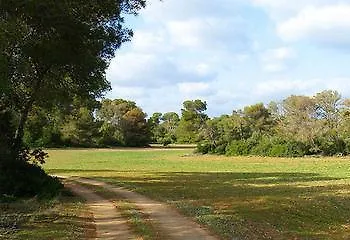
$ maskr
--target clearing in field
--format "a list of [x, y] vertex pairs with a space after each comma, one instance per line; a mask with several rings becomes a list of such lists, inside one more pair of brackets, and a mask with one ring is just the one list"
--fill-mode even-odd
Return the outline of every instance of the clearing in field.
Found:
[[[220, 156], [205, 156], [192, 154], [191, 149], [181, 150], [49, 150], [50, 158], [45, 166], [46, 170], [52, 174], [71, 176], [87, 177], [116, 186], [121, 186], [135, 191], [151, 198], [168, 204], [177, 207], [182, 213], [191, 217], [223, 239], [350, 239], [350, 158], [297, 158], [293, 159], [245, 157], [232, 158]], [[157, 233], [154, 238], [147, 239], [157, 239]]]

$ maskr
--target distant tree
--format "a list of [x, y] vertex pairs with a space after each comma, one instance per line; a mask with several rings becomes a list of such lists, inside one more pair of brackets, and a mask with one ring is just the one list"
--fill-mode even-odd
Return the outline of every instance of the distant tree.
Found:
[[263, 103], [259, 103], [257, 104], [245, 107], [243, 111], [245, 119], [252, 130], [252, 132], [257, 132], [260, 134], [267, 131], [271, 130], [272, 125], [273, 123], [272, 119], [271, 114], [267, 108], [266, 109]]
[[68, 146], [83, 147], [96, 147], [98, 144], [99, 132], [99, 128], [101, 124], [95, 118], [94, 113], [98, 110], [100, 106], [99, 102], [94, 100], [88, 101], [75, 98], [73, 102], [66, 111], [61, 128], [61, 139], [64, 145]]
[[316, 110], [317, 118], [324, 121], [326, 127], [331, 128], [335, 128], [340, 122], [341, 114], [340, 116], [341, 100], [341, 96], [337, 91], [327, 90], [316, 94], [315, 98], [314, 96], [316, 106]]
[[100, 129], [101, 137], [101, 143], [107, 145], [112, 145], [141, 146], [147, 145], [150, 141], [150, 129], [147, 123], [146, 119], [146, 115], [141, 108], [137, 107], [135, 102], [125, 100], [121, 99], [111, 100], [107, 99], [102, 101], [102, 106], [97, 112], [97, 119], [103, 123]]
[[344, 100], [342, 109], [341, 110], [342, 119], [341, 124], [339, 130], [340, 134], [344, 140], [346, 147], [347, 154], [350, 154], [350, 98]]
[[197, 141], [198, 137], [199, 131], [208, 119], [208, 117], [205, 113], [207, 106], [206, 102], [197, 99], [193, 101], [185, 101], [183, 104], [183, 109], [181, 109], [182, 115], [179, 124], [176, 135], [179, 142], [189, 143], [193, 143]]
[[233, 115], [223, 115], [219, 117], [207, 120], [205, 125], [201, 128], [200, 135], [200, 142], [198, 143], [197, 150], [202, 153], [215, 153], [231, 155], [252, 155], [282, 157], [298, 157], [310, 154], [332, 155], [345, 154], [350, 154], [350, 99], [342, 99], [339, 92], [329, 90], [318, 93], [312, 97], [291, 95], [279, 103], [271, 102], [267, 108], [261, 103], [245, 107], [244, 110], [233, 111]]
[[151, 117], [147, 120], [152, 136], [152, 142], [157, 143], [159, 143], [164, 136], [164, 132], [160, 125], [162, 116], [162, 113], [156, 112], [157, 113], [153, 113]]
[[162, 140], [162, 143], [165, 145], [177, 142], [176, 131], [178, 127], [180, 119], [178, 114], [174, 112], [166, 112], [168, 113], [164, 113], [161, 120], [162, 120], [162, 122], [160, 126], [163, 132], [164, 132], [164, 136]]
[[101, 101], [101, 108], [97, 111], [96, 115], [98, 120], [102, 123], [100, 130], [99, 130], [101, 135], [100, 144], [105, 145], [117, 146], [124, 145], [124, 139], [121, 127], [121, 123], [124, 115], [130, 110], [137, 107], [135, 102], [120, 99], [110, 100], [111, 99], [106, 99]]
[[292, 139], [313, 144], [313, 139], [317, 134], [320, 127], [317, 123], [316, 106], [315, 100], [307, 96], [297, 96], [293, 95], [283, 100], [282, 105], [284, 114], [284, 118], [279, 127], [283, 136]]
[[141, 108], [137, 107], [136, 107], [127, 112], [124, 115], [121, 123], [123, 136], [124, 138], [124, 144], [127, 146], [145, 146], [149, 144], [151, 135], [149, 127], [146, 120], [147, 115], [143, 112]]

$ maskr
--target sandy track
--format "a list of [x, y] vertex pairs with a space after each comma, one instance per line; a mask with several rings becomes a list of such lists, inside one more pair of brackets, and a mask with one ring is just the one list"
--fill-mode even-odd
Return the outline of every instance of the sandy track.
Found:
[[132, 233], [129, 228], [126, 220], [122, 218], [113, 204], [107, 200], [99, 196], [92, 191], [75, 183], [69, 182], [64, 185], [67, 187], [74, 193], [86, 199], [88, 207], [90, 208], [93, 214], [96, 227], [96, 238], [92, 239], [119, 240], [124, 240], [137, 239]]
[[[166, 239], [173, 240], [219, 240], [197, 224], [197, 223], [185, 217], [180, 214], [175, 210], [167, 205], [150, 199], [142, 195], [125, 189], [120, 187], [116, 187], [109, 184], [103, 182], [90, 179], [82, 178], [75, 178], [74, 181], [82, 183], [96, 186], [100, 186], [104, 188], [109, 191], [116, 193], [117, 195], [126, 199], [137, 206], [139, 208], [145, 213], [149, 215], [152, 221], [161, 232], [161, 236], [166, 236]], [[127, 238], [113, 238], [116, 239], [129, 239]], [[107, 239], [113, 239], [111, 238], [104, 238]]]

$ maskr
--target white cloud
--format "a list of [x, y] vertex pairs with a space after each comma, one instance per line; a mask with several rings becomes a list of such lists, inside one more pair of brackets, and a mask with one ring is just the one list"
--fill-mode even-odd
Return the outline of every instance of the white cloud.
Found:
[[194, 66], [189, 66], [185, 67], [170, 57], [160, 54], [151, 54], [132, 52], [134, 53], [120, 53], [117, 58], [112, 61], [107, 74], [107, 78], [113, 83], [111, 84], [126, 87], [140, 87], [159, 88], [184, 82], [190, 82], [210, 81], [216, 77], [216, 73], [205, 63], [201, 63]]
[[288, 69], [288, 67], [292, 64], [294, 59], [296, 58], [296, 54], [294, 50], [290, 48], [286, 47], [279, 47], [281, 48], [276, 48], [267, 50], [262, 54], [261, 59], [264, 71], [273, 73], [276, 72], [280, 72]]
[[338, 47], [349, 46], [350, 38], [350, 5], [349, 1], [341, 0], [296, 0], [292, 1], [288, 0], [251, 0], [255, 5], [263, 8], [274, 22], [275, 21], [277, 33], [283, 41], [294, 41], [305, 40], [311, 43], [315, 43], [321, 45], [326, 44], [329, 46]]
[[244, 49], [248, 49], [250, 41], [244, 29], [245, 22], [239, 17], [204, 17], [202, 18], [194, 18], [182, 20], [171, 21], [167, 22], [167, 26], [171, 39], [171, 43], [175, 45], [196, 49], [202, 51], [235, 50], [240, 51]]
[[147, 53], [154, 52], [152, 53], [159, 52], [167, 52], [172, 50], [172, 46], [170, 46], [167, 42], [167, 34], [165, 30], [163, 29], [156, 29], [151, 31], [149, 30], [137, 30], [134, 32], [134, 36], [132, 40], [132, 47], [133, 47], [135, 51], [140, 52]]
[[286, 21], [280, 23], [277, 28], [279, 34], [284, 40], [293, 41], [304, 39], [316, 42], [323, 43], [345, 44], [349, 45], [350, 39], [350, 4], [335, 5], [319, 7], [307, 7], [301, 10], [298, 15]]
[[266, 51], [265, 52], [262, 57], [262, 60], [265, 61], [284, 60], [294, 58], [296, 55], [293, 49], [286, 47], [282, 47], [278, 48], [270, 49]]
[[149, 0], [147, 8], [140, 13], [147, 22], [159, 23], [159, 21], [180, 20], [184, 20], [189, 19], [194, 17], [192, 16], [203, 17], [212, 16], [237, 15], [236, 13], [238, 12], [241, 5], [246, 3], [246, 0], [225, 0], [207, 1], [203, 2], [203, 0], [168, 0], [164, 1], [154, 0]]
[[272, 73], [276, 73], [281, 72], [287, 70], [286, 64], [285, 66], [284, 64], [280, 62], [275, 62], [277, 63], [268, 63], [263, 65], [263, 70], [266, 72]]
[[[348, 0], [237, 0], [220, 0], [214, 1], [192, 0], [151, 0], [149, 8], [141, 12], [133, 27], [135, 36], [130, 44], [120, 50], [110, 66], [107, 77], [112, 82], [113, 92], [108, 95], [112, 98], [124, 98], [136, 101], [148, 114], [155, 112], [180, 111], [182, 102], [186, 100], [199, 98], [208, 102], [208, 115], [215, 116], [258, 102], [283, 99], [291, 94], [310, 94], [327, 89], [339, 90], [346, 96], [350, 96], [350, 72], [346, 69], [350, 57], [342, 52], [325, 50], [313, 43], [323, 43], [330, 40], [341, 39], [344, 44], [346, 38], [336, 35], [348, 33], [347, 16], [341, 10], [336, 8], [342, 1], [344, 6], [350, 5]], [[329, 19], [330, 24], [326, 30], [322, 28], [324, 19]], [[269, 19], [262, 13], [261, 8], [269, 15]], [[305, 40], [312, 43], [305, 45]], [[350, 9], [346, 9], [350, 16]]]
[[350, 94], [350, 78], [333, 78], [329, 79], [316, 78], [312, 79], [301, 79], [293, 80], [287, 79], [273, 80], [262, 82], [256, 85], [253, 91], [254, 95], [261, 99], [279, 100], [293, 94], [298, 95], [308, 95], [310, 96], [318, 92], [329, 89], [338, 91], [345, 96], [349, 96]]
[[294, 16], [304, 8], [310, 6], [318, 7], [323, 6], [339, 4], [347, 1], [341, 0], [296, 0], [292, 1], [288, 0], [251, 0], [253, 4], [254, 4], [265, 9], [272, 19], [276, 20], [287, 19], [293, 16]]
[[212, 92], [211, 88], [209, 83], [201, 82], [186, 82], [184, 83], [180, 83], [178, 84], [179, 92], [184, 96], [192, 98], [195, 97], [193, 98], [200, 96], [207, 96], [211, 94]]
[[108, 96], [106, 97], [116, 98], [120, 98], [135, 101], [133, 100], [138, 99], [143, 98], [148, 96], [147, 89], [146, 89], [142, 87], [126, 87], [118, 85], [113, 85], [112, 87], [112, 91], [106, 95]]

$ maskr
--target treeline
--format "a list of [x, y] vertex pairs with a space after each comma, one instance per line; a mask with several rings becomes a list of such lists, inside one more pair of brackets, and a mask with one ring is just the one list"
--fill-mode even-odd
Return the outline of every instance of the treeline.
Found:
[[32, 148], [39, 147], [98, 147], [121, 146], [143, 146], [148, 145], [151, 139], [151, 133], [146, 118], [146, 114], [134, 102], [121, 99], [112, 100], [108, 99], [100, 101], [92, 100], [82, 100], [76, 97], [70, 105], [57, 107], [49, 110], [35, 106], [31, 112], [24, 132], [24, 143]]
[[307, 155], [346, 155], [350, 153], [350, 99], [343, 99], [338, 92], [329, 90], [319, 93], [312, 97], [304, 96], [297, 96], [293, 95], [277, 103], [272, 101], [267, 107], [260, 103], [245, 107], [243, 110], [235, 111], [230, 115], [224, 115], [207, 121], [199, 131], [199, 138], [198, 151], [204, 153], [214, 153], [232, 155], [236, 156], [241, 155], [275, 156], [282, 157], [295, 157]]
[[155, 113], [148, 118], [141, 108], [132, 101], [121, 99], [109, 100], [111, 99], [105, 99], [101, 101], [93, 100], [82, 100], [76, 97], [71, 104], [65, 106], [61, 105], [50, 109], [34, 106], [29, 115], [27, 123], [24, 130], [24, 141], [25, 145], [32, 148], [51, 147], [139, 147], [147, 146], [151, 143], [157, 143], [165, 145], [173, 143], [197, 143], [199, 140], [198, 136], [199, 130], [203, 128], [207, 120], [209, 120], [208, 116], [204, 113], [207, 108], [206, 103], [200, 100], [188, 101], [184, 101], [181, 117], [175, 112], [159, 113]]
[[197, 143], [197, 152], [233, 155], [252, 155], [294, 157], [308, 155], [346, 155], [350, 153], [350, 100], [342, 98], [338, 92], [327, 90], [310, 97], [293, 95], [280, 102], [271, 102], [266, 106], [261, 103], [245, 107], [241, 110], [236, 110], [231, 114], [213, 118], [209, 118], [205, 112], [207, 108], [206, 102], [199, 100], [184, 101], [180, 116], [176, 112], [154, 113], [149, 118], [135, 102], [121, 99], [96, 101], [82, 101], [77, 98], [68, 106], [64, 108], [60, 107], [49, 111], [34, 106], [25, 129], [24, 141], [30, 147], [100, 147], [123, 146], [146, 146], [152, 143], [159, 143], [165, 145], [173, 143]]

